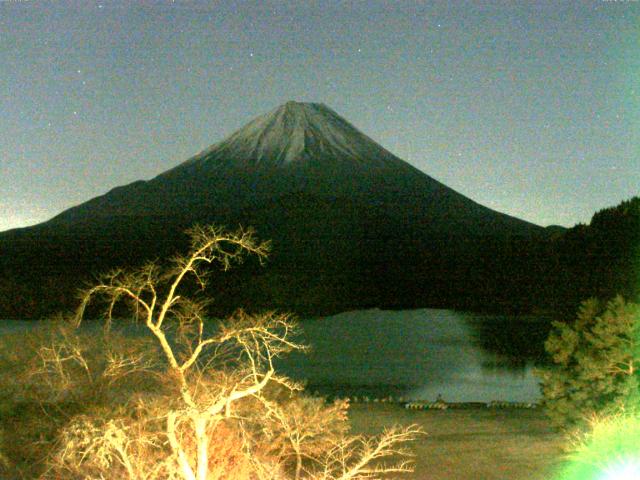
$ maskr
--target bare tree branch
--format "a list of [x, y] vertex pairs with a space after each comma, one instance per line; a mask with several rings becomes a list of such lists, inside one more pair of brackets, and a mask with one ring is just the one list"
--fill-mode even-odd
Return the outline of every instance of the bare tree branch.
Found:
[[[97, 455], [96, 445], [101, 445], [104, 471], [108, 473], [113, 458], [131, 480], [157, 480], [161, 479], [210, 480], [217, 445], [221, 441], [220, 430], [224, 425], [234, 425], [241, 443], [236, 451], [252, 469], [250, 478], [288, 478], [292, 473], [294, 480], [331, 480], [372, 479], [384, 474], [411, 471], [406, 451], [398, 446], [416, 438], [422, 432], [414, 426], [386, 431], [375, 440], [347, 435], [347, 401], [328, 405], [321, 399], [311, 399], [296, 393], [302, 386], [276, 373], [273, 360], [292, 351], [307, 348], [296, 340], [297, 326], [289, 315], [274, 312], [252, 315], [240, 310], [227, 319], [206, 327], [208, 301], [189, 298], [183, 284], [188, 275], [202, 290], [207, 285], [209, 268], [215, 264], [225, 271], [251, 254], [262, 263], [269, 252], [270, 244], [256, 241], [253, 231], [240, 229], [231, 233], [213, 226], [196, 226], [189, 230], [191, 249], [187, 255], [177, 257], [165, 268], [154, 262], [132, 271], [116, 270], [100, 278], [98, 284], [84, 291], [75, 319], [79, 326], [91, 300], [98, 297], [105, 300], [104, 318], [109, 325], [124, 299], [137, 320], [142, 311], [142, 322], [157, 344], [167, 368], [164, 374], [168, 390], [156, 403], [140, 403], [139, 408], [151, 411], [151, 405], [156, 405], [153, 415], [143, 413], [140, 431], [115, 423], [92, 428], [88, 445], [74, 461], [82, 463], [85, 456]], [[122, 376], [153, 372], [154, 366], [142, 354], [123, 356], [107, 351], [103, 377], [109, 382]], [[43, 362], [50, 368], [59, 368], [66, 361], [80, 361], [74, 350], [51, 353], [43, 349]], [[148, 447], [155, 452], [154, 462], [136, 457], [132, 453]], [[150, 435], [153, 441], [142, 445], [130, 435]], [[273, 391], [284, 391], [284, 398], [276, 398]], [[395, 463], [385, 464], [381, 460], [394, 457]], [[79, 452], [67, 445], [68, 454]], [[147, 428], [155, 428], [154, 434], [145, 433]], [[50, 356], [56, 361], [47, 363]]]

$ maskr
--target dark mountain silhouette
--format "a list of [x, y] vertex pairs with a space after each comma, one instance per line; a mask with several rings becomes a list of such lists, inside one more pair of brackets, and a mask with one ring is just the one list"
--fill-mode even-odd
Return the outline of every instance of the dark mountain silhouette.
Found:
[[592, 297], [608, 300], [620, 295], [633, 302], [640, 302], [640, 197], [634, 197], [615, 206], [603, 209], [595, 213], [588, 225], [579, 224], [559, 235], [552, 236], [552, 241], [547, 243], [544, 255], [547, 259], [546, 265], [547, 271], [543, 276], [548, 279], [545, 287], [548, 291], [546, 296], [548, 303], [555, 305], [554, 309], [564, 308], [568, 317], [573, 319], [576, 305], [583, 300]]
[[146, 259], [161, 258], [187, 246], [182, 231], [194, 222], [254, 226], [261, 238], [273, 239], [273, 254], [265, 270], [249, 264], [215, 286], [220, 306], [274, 307], [305, 312], [326, 312], [362, 307], [445, 306], [523, 308], [531, 301], [532, 271], [538, 263], [529, 244], [551, 234], [546, 229], [484, 207], [426, 175], [384, 149], [325, 105], [290, 102], [258, 118], [225, 139], [156, 178], [123, 186], [66, 211], [41, 225], [0, 234], [1, 268], [0, 292], [14, 300], [4, 302], [0, 315], [40, 315], [72, 304], [72, 285], [91, 274], [122, 264], [138, 264]]
[[122, 187], [62, 213], [47, 223], [51, 225], [68, 225], [80, 222], [94, 222], [103, 218], [153, 216], [180, 218], [201, 217], [203, 211], [217, 215], [223, 210], [236, 212], [246, 209], [262, 209], [275, 200], [302, 196], [316, 198], [363, 202], [405, 216], [421, 216], [421, 223], [428, 223], [431, 230], [451, 231], [466, 228], [475, 233], [493, 232], [496, 228], [508, 233], [527, 235], [540, 229], [536, 226], [483, 207], [433, 179], [396, 157], [356, 129], [325, 105], [289, 102], [275, 110], [254, 120], [222, 142], [216, 144], [187, 161], [147, 182], [141, 181]]

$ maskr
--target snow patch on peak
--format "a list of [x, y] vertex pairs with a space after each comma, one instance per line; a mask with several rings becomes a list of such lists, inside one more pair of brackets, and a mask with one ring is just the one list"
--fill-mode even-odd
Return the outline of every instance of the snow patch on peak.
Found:
[[322, 161], [330, 158], [334, 160], [356, 162], [360, 164], [382, 164], [387, 165], [391, 162], [403, 162], [354, 127], [334, 111], [324, 104], [289, 101], [268, 113], [256, 118], [221, 142], [200, 153], [189, 162], [207, 163], [211, 161], [222, 161], [240, 166], [245, 165], [257, 165], [277, 167], [299, 162]]

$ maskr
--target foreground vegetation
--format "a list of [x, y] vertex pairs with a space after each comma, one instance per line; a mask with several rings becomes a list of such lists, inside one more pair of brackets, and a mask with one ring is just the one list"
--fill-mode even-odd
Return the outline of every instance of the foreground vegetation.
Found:
[[554, 322], [554, 327], [545, 344], [552, 361], [552, 366], [539, 370], [545, 407], [555, 426], [568, 430], [584, 428], [594, 416], [613, 414], [640, 406], [640, 386], [638, 375], [640, 368], [640, 304], [635, 304], [618, 296], [608, 302], [590, 299], [582, 303], [574, 323]]
[[[573, 435], [570, 446], [537, 413], [473, 411], [424, 414], [400, 410], [395, 406], [358, 406], [351, 411], [355, 434], [350, 431], [348, 401], [329, 402], [305, 395], [302, 386], [275, 371], [274, 359], [305, 347], [296, 341], [296, 324], [289, 315], [270, 312], [255, 315], [239, 311], [224, 320], [208, 320], [209, 299], [196, 295], [206, 287], [213, 264], [225, 271], [249, 254], [264, 260], [270, 245], [256, 241], [251, 231], [227, 232], [211, 227], [191, 229], [191, 251], [164, 264], [154, 262], [137, 269], [110, 271], [82, 293], [80, 306], [75, 315], [46, 322], [27, 334], [4, 335], [0, 348], [0, 474], [13, 478], [42, 478], [94, 479], [98, 478], [208, 480], [222, 478], [322, 480], [385, 478], [414, 469], [401, 445], [422, 435], [421, 423], [433, 435], [419, 445], [417, 478], [547, 478], [559, 463], [561, 443], [571, 452], [571, 463], [558, 469], [560, 479], [594, 478], [614, 467], [640, 469], [636, 432], [640, 416], [638, 369], [640, 358], [640, 306], [617, 297], [607, 303], [591, 300], [583, 303], [574, 323], [557, 322], [545, 345], [556, 365], [542, 371], [544, 402], [553, 423]], [[376, 437], [369, 436], [375, 425], [389, 427]], [[103, 320], [87, 326], [85, 317], [98, 315]], [[114, 322], [116, 316], [130, 317], [130, 323]]]
[[640, 304], [625, 301], [620, 295], [606, 303], [593, 299], [583, 302], [573, 323], [556, 322], [545, 345], [554, 364], [540, 371], [545, 406], [550, 419], [568, 435], [569, 456], [566, 463], [557, 475], [557, 480], [588, 480], [640, 478], [640, 445], [639, 441], [640, 413], [640, 383], [638, 378], [640, 361]]
[[[191, 251], [162, 266], [153, 262], [133, 271], [112, 271], [84, 292], [77, 314], [45, 325], [35, 333], [4, 339], [1, 348], [2, 411], [0, 416], [2, 467], [10, 477], [84, 479], [92, 478], [209, 480], [218, 478], [340, 480], [378, 478], [383, 475], [408, 472], [412, 469], [401, 446], [421, 434], [416, 425], [388, 429], [375, 438], [349, 435], [346, 401], [330, 403], [303, 395], [301, 386], [275, 372], [272, 360], [292, 350], [304, 348], [295, 341], [296, 324], [286, 315], [271, 313], [252, 316], [241, 311], [211, 326], [205, 324], [207, 300], [192, 296], [195, 287], [205, 288], [208, 270], [202, 267], [218, 264], [224, 271], [248, 253], [264, 259], [269, 244], [257, 242], [251, 232], [228, 233], [212, 227], [191, 229]], [[78, 329], [94, 301], [104, 305], [104, 329], [85, 332]], [[112, 325], [115, 312], [129, 311], [140, 328], [135, 336]]]

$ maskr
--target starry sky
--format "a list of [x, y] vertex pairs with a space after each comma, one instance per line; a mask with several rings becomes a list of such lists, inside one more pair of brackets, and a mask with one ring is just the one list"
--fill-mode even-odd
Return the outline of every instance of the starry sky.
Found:
[[488, 207], [541, 225], [587, 223], [594, 212], [640, 193], [640, 0], [502, 1], [335, 1], [302, 2], [240, 1], [0, 1], [0, 230], [38, 223], [122, 184], [153, 177], [222, 139], [253, 118], [289, 100], [323, 102], [383, 146], [436, 179]]

